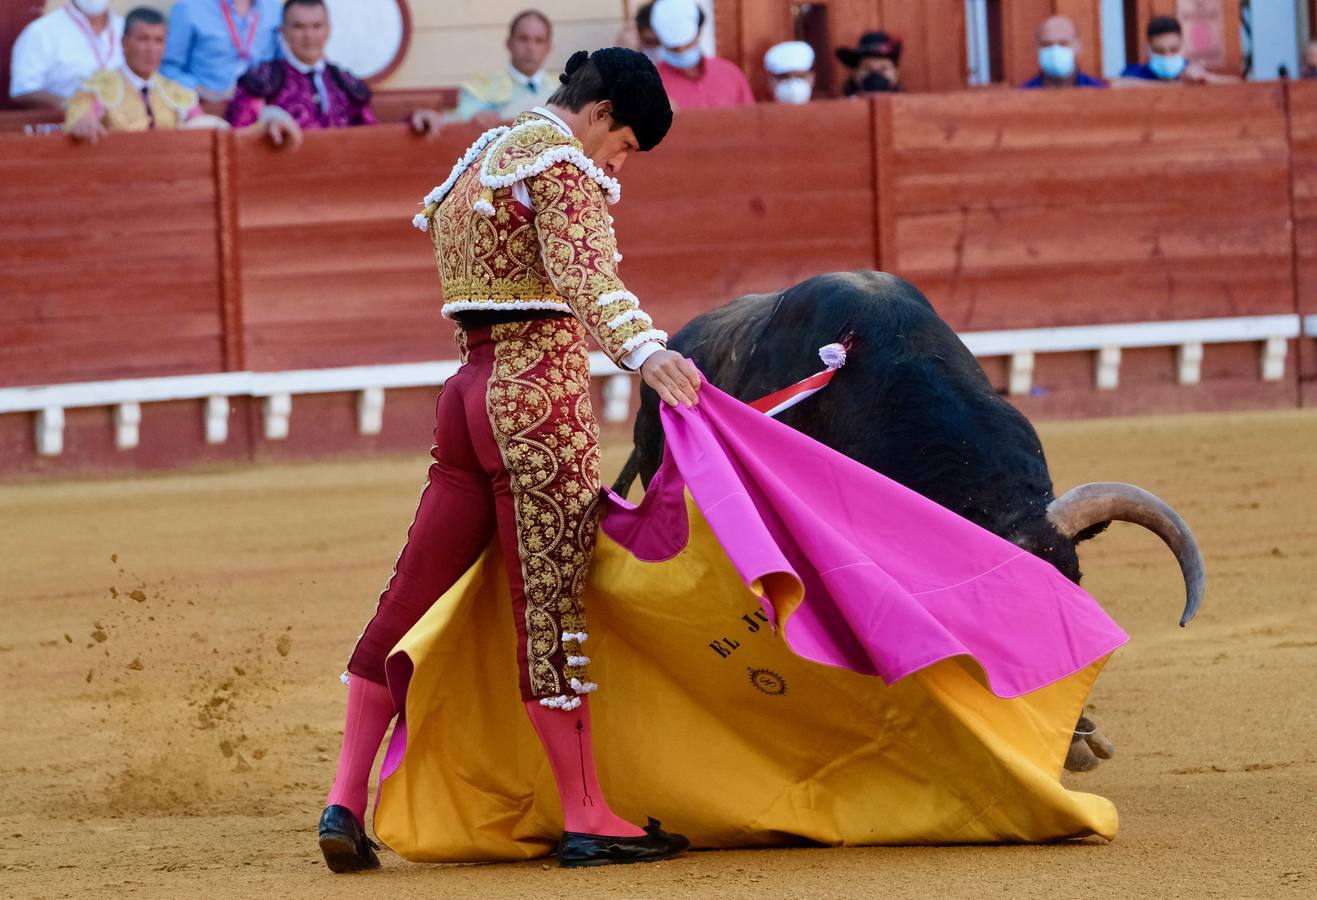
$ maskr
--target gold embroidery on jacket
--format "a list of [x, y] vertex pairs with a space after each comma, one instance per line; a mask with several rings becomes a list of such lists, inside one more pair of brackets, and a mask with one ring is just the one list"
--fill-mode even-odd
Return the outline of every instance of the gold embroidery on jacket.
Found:
[[486, 394], [487, 409], [497, 444], [510, 477], [525, 598], [526, 655], [531, 693], [537, 697], [565, 694], [571, 678], [589, 681], [585, 667], [566, 667], [566, 657], [583, 655], [579, 643], [561, 640], [562, 633], [587, 631], [581, 598], [594, 545], [598, 516], [599, 461], [598, 430], [589, 399], [589, 362], [581, 326], [575, 320], [562, 318], [496, 325], [493, 329], [495, 359]]
[[[430, 230], [443, 283], [446, 315], [469, 309], [546, 308], [572, 312], [615, 363], [631, 349], [625, 344], [653, 330], [647, 318], [639, 317], [608, 326], [622, 314], [639, 308], [617, 274], [615, 258], [617, 249], [602, 188], [573, 162], [558, 162], [523, 182], [531, 198], [531, 210], [516, 201], [509, 186], [493, 191], [493, 217], [474, 208], [485, 194], [479, 175], [487, 156], [491, 159], [491, 174], [500, 175], [531, 164], [556, 148], [580, 145], [546, 123], [543, 128], [534, 127], [511, 132], [493, 143], [461, 176], [439, 207]], [[616, 298], [601, 307], [599, 298], [614, 294]], [[661, 342], [662, 334], [650, 334]]]

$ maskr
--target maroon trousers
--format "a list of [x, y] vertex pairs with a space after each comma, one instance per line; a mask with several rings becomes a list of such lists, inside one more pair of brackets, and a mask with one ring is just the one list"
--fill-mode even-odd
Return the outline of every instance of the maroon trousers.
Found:
[[359, 640], [347, 667], [350, 674], [384, 684], [384, 662], [396, 643], [476, 560], [497, 533], [506, 563], [517, 637], [522, 698], [566, 709], [577, 704], [576, 696], [592, 691], [581, 646], [587, 635], [581, 599], [597, 529], [599, 476], [598, 428], [589, 401], [589, 363], [583, 327], [571, 317], [502, 324], [459, 334], [464, 364], [444, 386], [437, 403], [434, 460], [405, 544], [374, 615]]

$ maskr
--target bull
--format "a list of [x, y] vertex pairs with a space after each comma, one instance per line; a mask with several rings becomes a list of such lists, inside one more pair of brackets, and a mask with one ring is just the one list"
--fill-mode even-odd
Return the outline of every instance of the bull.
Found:
[[[669, 347], [691, 358], [712, 384], [743, 401], [754, 401], [812, 374], [819, 368], [812, 349], [843, 340], [850, 346], [849, 360], [827, 389], [780, 414], [780, 421], [900, 483], [1050, 563], [1073, 583], [1082, 580], [1077, 545], [1103, 532], [1113, 520], [1135, 523], [1155, 532], [1176, 555], [1185, 581], [1186, 599], [1180, 621], [1183, 627], [1197, 614], [1205, 589], [1203, 557], [1187, 524], [1168, 504], [1138, 486], [1116, 483], [1089, 483], [1056, 497], [1042, 446], [1032, 423], [997, 392], [973, 355], [915, 287], [896, 276], [870, 271], [818, 275], [779, 293], [747, 295], [693, 319], [670, 340]], [[634, 449], [613, 489], [624, 496], [638, 473], [646, 486], [659, 466], [664, 448], [656, 392], [644, 386], [634, 429]], [[1112, 755], [1113, 746], [1086, 717], [1079, 720], [1066, 762], [1067, 769], [1083, 772]]]

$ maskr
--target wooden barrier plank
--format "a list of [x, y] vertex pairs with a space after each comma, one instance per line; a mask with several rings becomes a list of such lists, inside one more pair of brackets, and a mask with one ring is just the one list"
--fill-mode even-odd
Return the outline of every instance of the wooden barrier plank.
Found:
[[884, 266], [921, 286], [955, 328], [973, 329], [1290, 311], [1294, 308], [1288, 143], [1284, 88], [1273, 84], [1209, 89], [1067, 93], [1012, 92], [893, 98], [890, 147], [879, 161], [894, 222], [884, 248]]
[[622, 174], [622, 202], [613, 208], [623, 260], [619, 272], [661, 326], [673, 331], [693, 314], [747, 292], [777, 290], [822, 271], [875, 266], [870, 112], [867, 103], [839, 100], [794, 107], [768, 105], [736, 110], [695, 110], [678, 113], [671, 132], [657, 150], [629, 159]]
[[0, 382], [17, 385], [216, 371], [223, 367], [218, 295], [215, 202], [210, 133], [115, 134], [95, 147], [75, 145], [63, 136], [0, 136], [0, 263], [5, 293], [0, 334]]
[[453, 163], [481, 130], [474, 127], [453, 128], [433, 142], [418, 138], [401, 124], [309, 134], [297, 153], [280, 152], [256, 136], [240, 135], [236, 143], [239, 245], [241, 249], [246, 365], [259, 371], [374, 362], [400, 362], [453, 357], [451, 327], [438, 315], [442, 297], [431, 243], [409, 224], [422, 196], [446, 177]]

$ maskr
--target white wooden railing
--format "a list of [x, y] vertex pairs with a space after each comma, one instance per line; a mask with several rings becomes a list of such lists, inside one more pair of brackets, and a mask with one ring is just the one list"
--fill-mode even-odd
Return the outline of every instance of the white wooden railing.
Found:
[[[172, 400], [202, 400], [206, 442], [220, 445], [227, 440], [231, 397], [247, 396], [261, 399], [265, 440], [281, 440], [288, 436], [295, 395], [349, 391], [357, 394], [358, 430], [362, 435], [381, 432], [386, 389], [441, 386], [458, 368], [457, 360], [272, 372], [234, 372], [23, 387], [0, 388], [0, 413], [35, 412], [36, 448], [41, 456], [62, 454], [65, 408], [113, 406], [115, 410], [116, 447], [126, 449], [138, 446], [142, 404]], [[1096, 388], [1103, 390], [1117, 388], [1123, 348], [1177, 347], [1179, 384], [1198, 385], [1206, 344], [1251, 342], [1259, 344], [1259, 375], [1264, 382], [1283, 379], [1289, 340], [1304, 334], [1317, 338], [1317, 316], [1278, 315], [963, 333], [960, 338], [977, 357], [1007, 356], [1011, 359], [1008, 391], [1013, 395], [1026, 395], [1032, 388], [1036, 354], [1062, 352], [1094, 352]], [[622, 422], [629, 416], [633, 375], [615, 366], [604, 354], [596, 352], [590, 358], [592, 376], [605, 378], [603, 420]]]

